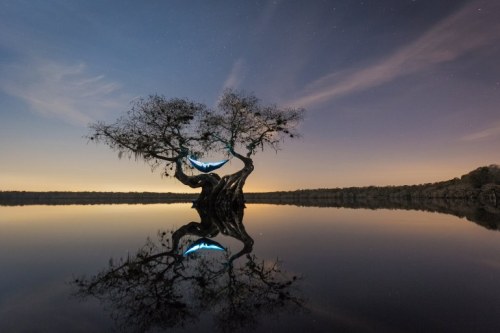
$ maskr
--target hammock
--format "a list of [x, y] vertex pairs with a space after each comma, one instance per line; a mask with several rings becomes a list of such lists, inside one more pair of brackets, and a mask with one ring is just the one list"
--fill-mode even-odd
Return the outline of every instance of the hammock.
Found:
[[206, 163], [198, 161], [192, 157], [188, 157], [188, 159], [193, 167], [202, 172], [207, 173], [217, 169], [221, 167], [230, 160], [227, 159], [222, 161], [216, 162], [210, 162]]
[[185, 252], [184, 251], [184, 256], [202, 249], [215, 250], [225, 250], [223, 246], [216, 242], [210, 239], [204, 237], [197, 240], [189, 246]]

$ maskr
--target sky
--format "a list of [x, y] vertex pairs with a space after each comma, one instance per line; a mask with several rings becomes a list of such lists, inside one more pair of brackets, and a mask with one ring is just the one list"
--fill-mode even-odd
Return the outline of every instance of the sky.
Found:
[[[306, 108], [306, 117], [300, 128], [302, 138], [283, 143], [281, 151], [258, 152], [254, 159], [255, 171], [247, 181], [246, 191], [264, 191], [357, 186], [418, 184], [455, 178], [482, 165], [500, 164], [500, 0], [389, 0], [339, 1], [257, 0], [253, 1], [117, 0], [1, 0], [0, 5], [0, 190], [48, 191], [139, 191], [186, 192], [190, 190], [174, 179], [162, 177], [140, 161], [122, 158], [105, 146], [87, 142], [88, 124], [97, 121], [112, 122], [129, 109], [134, 99], [152, 94], [185, 98], [214, 106], [226, 87], [255, 94], [265, 104]], [[240, 165], [234, 160], [221, 173], [235, 171]]]

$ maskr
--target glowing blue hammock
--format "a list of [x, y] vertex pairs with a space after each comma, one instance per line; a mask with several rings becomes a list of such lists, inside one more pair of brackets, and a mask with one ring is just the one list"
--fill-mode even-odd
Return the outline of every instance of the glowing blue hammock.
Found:
[[193, 167], [202, 172], [207, 173], [217, 169], [221, 167], [230, 160], [227, 159], [222, 161], [216, 162], [210, 162], [206, 163], [198, 161], [192, 157], [188, 157], [188, 159]]
[[204, 237], [199, 239], [190, 245], [184, 253], [184, 257], [191, 253], [204, 249], [211, 250], [225, 250], [223, 246], [220, 244], [210, 239]]

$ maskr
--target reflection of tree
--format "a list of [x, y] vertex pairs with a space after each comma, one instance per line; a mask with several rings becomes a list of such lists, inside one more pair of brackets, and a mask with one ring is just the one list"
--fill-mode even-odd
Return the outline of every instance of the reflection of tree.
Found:
[[[149, 240], [135, 255], [122, 260], [116, 264], [111, 260], [107, 269], [90, 278], [75, 279], [74, 284], [78, 287], [77, 295], [83, 297], [94, 296], [110, 306], [114, 319], [124, 328], [129, 328], [140, 331], [146, 331], [152, 328], [165, 328], [183, 326], [197, 320], [202, 313], [211, 312], [220, 331], [227, 332], [243, 327], [251, 327], [256, 325], [259, 314], [275, 312], [279, 310], [300, 308], [301, 300], [293, 293], [296, 277], [282, 271], [278, 261], [265, 262], [250, 254], [254, 241], [248, 236], [242, 223], [243, 209], [237, 211], [225, 212], [211, 212], [198, 210], [202, 219], [201, 223], [191, 222], [173, 232], [159, 232], [157, 241]], [[228, 251], [221, 256], [219, 251], [213, 255], [202, 255], [196, 254], [185, 257], [179, 254], [180, 250], [188, 241], [182, 237], [189, 235], [212, 237], [220, 232], [236, 238], [244, 243], [243, 249], [232, 256]]]
[[176, 230], [172, 236], [173, 244], [172, 248], [177, 249], [182, 238], [187, 235], [193, 235], [199, 237], [204, 237], [211, 238], [216, 236], [220, 233], [238, 240], [243, 243], [243, 248], [229, 259], [232, 262], [243, 255], [252, 252], [254, 241], [247, 233], [243, 224], [243, 219], [244, 211], [243, 207], [230, 208], [226, 206], [220, 206], [209, 205], [205, 206], [194, 206], [200, 216], [202, 222], [190, 222]]
[[348, 208], [381, 209], [416, 210], [442, 213], [452, 215], [466, 219], [490, 230], [500, 230], [500, 206], [487, 205], [479, 203], [477, 201], [458, 199], [411, 199], [394, 197], [384, 198], [362, 197], [349, 196], [345, 195], [341, 196], [314, 196], [314, 190], [311, 190], [309, 194], [305, 191], [303, 195], [284, 192], [270, 194], [247, 194], [247, 202], [252, 203], [262, 203], [280, 205], [292, 205], [308, 207], [337, 207]]

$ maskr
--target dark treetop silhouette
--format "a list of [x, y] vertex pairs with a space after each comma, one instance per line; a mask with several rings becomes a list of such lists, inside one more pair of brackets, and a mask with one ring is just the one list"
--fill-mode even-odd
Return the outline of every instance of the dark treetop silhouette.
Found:
[[[99, 122], [90, 125], [91, 131], [89, 139], [99, 142], [103, 142], [120, 153], [142, 159], [150, 164], [152, 168], [163, 166], [165, 175], [172, 175], [187, 186], [202, 189], [197, 205], [212, 203], [235, 205], [243, 205], [243, 187], [247, 178], [254, 169], [252, 157], [258, 151], [267, 148], [278, 150], [282, 141], [286, 138], [298, 137], [297, 126], [302, 120], [304, 110], [290, 108], [282, 109], [273, 105], [263, 106], [256, 97], [227, 89], [221, 98], [215, 111], [205, 105], [178, 98], [169, 99], [156, 95], [136, 101], [126, 115], [120, 118], [112, 125]], [[215, 173], [204, 173], [196, 175], [189, 175], [185, 173], [189, 167], [186, 161], [187, 156], [200, 157], [221, 151], [242, 161], [244, 166], [235, 173], [221, 177]]]
[[[279, 261], [259, 260], [251, 253], [254, 241], [246, 232], [243, 223], [243, 207], [233, 208], [223, 207], [207, 210], [197, 207], [202, 222], [190, 222], [173, 232], [158, 232], [159, 239], [156, 243], [150, 240], [135, 256], [131, 256], [117, 264], [110, 261], [109, 268], [90, 278], [80, 278], [73, 281], [76, 295], [83, 298], [94, 297], [108, 305], [116, 322], [122, 329], [142, 332], [154, 329], [163, 329], [184, 326], [197, 321], [204, 314], [211, 313], [218, 330], [224, 332], [234, 332], [241, 328], [255, 328], [259, 315], [274, 314], [283, 311], [294, 311], [301, 310], [304, 302], [296, 289], [297, 277], [282, 270]], [[185, 236], [206, 237], [211, 238], [220, 233], [235, 238], [243, 243], [242, 249], [232, 255], [228, 252], [216, 252], [215, 256], [201, 255], [194, 253], [187, 256], [182, 256], [182, 250], [190, 241]]]

